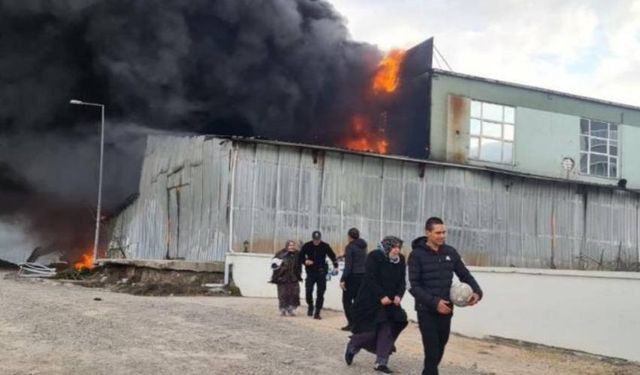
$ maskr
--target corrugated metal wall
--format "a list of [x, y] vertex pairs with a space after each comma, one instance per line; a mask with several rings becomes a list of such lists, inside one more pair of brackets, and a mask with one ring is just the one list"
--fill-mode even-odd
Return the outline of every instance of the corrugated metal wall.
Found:
[[223, 261], [228, 245], [228, 225], [227, 214], [229, 190], [229, 167], [231, 143], [225, 140], [201, 137], [166, 137], [150, 136], [148, 140], [139, 189], [140, 196], [134, 203], [121, 213], [114, 223], [110, 248], [123, 247], [128, 258], [151, 259], [181, 258], [197, 261]]
[[248, 244], [249, 252], [271, 252], [281, 247], [287, 239], [308, 240], [312, 231], [318, 228], [333, 247], [341, 250], [346, 242], [345, 233], [349, 227], [356, 226], [371, 243], [388, 234], [398, 235], [408, 242], [422, 234], [425, 220], [430, 216], [441, 216], [447, 221], [449, 232], [449, 243], [461, 250], [469, 264], [495, 266], [624, 269], [636, 269], [638, 261], [638, 194], [510, 176], [484, 171], [433, 165], [424, 166], [424, 177], [419, 163], [344, 153], [258, 143], [239, 143], [234, 205], [233, 248], [240, 251]]
[[[232, 143], [213, 138], [195, 137], [177, 139], [151, 137], [149, 143], [138, 201], [124, 212], [118, 220], [115, 231], [128, 240], [135, 257], [164, 258], [167, 253], [194, 260], [222, 260], [228, 245], [228, 231], [232, 230], [232, 247], [235, 251], [272, 252], [282, 247], [286, 239], [309, 240], [312, 230], [320, 229], [324, 239], [340, 252], [346, 243], [346, 230], [355, 225], [371, 244], [388, 234], [401, 236], [407, 243], [423, 234], [424, 221], [430, 216], [441, 216], [448, 223], [449, 243], [461, 250], [468, 264], [494, 266], [623, 269], [637, 270], [639, 249], [638, 195], [628, 192], [516, 177], [484, 171], [390, 159], [285, 145], [241, 141]], [[229, 225], [226, 208], [231, 202], [233, 222]], [[172, 188], [183, 185], [177, 194], [171, 195]], [[179, 242], [171, 242], [175, 232]], [[232, 199], [227, 194], [232, 188], [234, 192]], [[178, 220], [179, 230], [172, 222]]]

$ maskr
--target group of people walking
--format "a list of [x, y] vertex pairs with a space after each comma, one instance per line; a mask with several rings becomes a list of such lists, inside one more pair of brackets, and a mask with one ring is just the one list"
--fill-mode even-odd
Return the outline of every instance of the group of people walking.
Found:
[[[271, 263], [272, 271], [271, 282], [277, 285], [280, 314], [294, 316], [295, 311], [300, 305], [300, 291], [299, 284], [302, 280], [301, 269], [304, 265], [306, 274], [305, 285], [305, 296], [308, 309], [306, 314], [316, 319], [322, 319], [320, 314], [324, 304], [324, 297], [329, 269], [327, 265], [327, 257], [332, 263], [335, 273], [339, 269], [336, 255], [329, 245], [321, 240], [321, 235], [320, 231], [313, 231], [312, 240], [304, 244], [299, 252], [294, 241], [290, 240], [285, 243], [285, 248], [276, 253]], [[316, 299], [314, 304], [313, 293], [316, 288]]]
[[[424, 350], [424, 362], [423, 375], [436, 375], [449, 337], [453, 304], [448, 300], [454, 272], [461, 281], [470, 285], [474, 291], [467, 305], [474, 305], [482, 299], [482, 290], [465, 265], [456, 249], [446, 244], [446, 228], [441, 218], [433, 217], [425, 222], [425, 236], [417, 237], [411, 244], [412, 250], [407, 261], [401, 251], [404, 241], [394, 236], [385, 236], [370, 252], [365, 240], [361, 238], [357, 228], [350, 228], [347, 234], [349, 240], [344, 252], [345, 267], [339, 283], [343, 291], [342, 301], [347, 323], [343, 330], [352, 332], [345, 350], [344, 361], [350, 366], [361, 349], [376, 354], [374, 370], [385, 373], [392, 373], [389, 364], [390, 355], [396, 350], [395, 341], [408, 324], [407, 315], [401, 303], [407, 289], [414, 299]], [[277, 285], [280, 311], [282, 315], [294, 315], [296, 308], [300, 306], [299, 283], [302, 279], [301, 268], [306, 267], [305, 295], [308, 308], [307, 314], [321, 320], [328, 271], [327, 257], [336, 271], [338, 267], [336, 255], [328, 244], [322, 241], [320, 231], [313, 231], [311, 241], [305, 243], [299, 252], [294, 241], [287, 241], [285, 248], [276, 253], [272, 261], [273, 274], [271, 281]], [[314, 286], [316, 290], [316, 299], [314, 304], [313, 295]], [[407, 287], [407, 271], [409, 283]]]

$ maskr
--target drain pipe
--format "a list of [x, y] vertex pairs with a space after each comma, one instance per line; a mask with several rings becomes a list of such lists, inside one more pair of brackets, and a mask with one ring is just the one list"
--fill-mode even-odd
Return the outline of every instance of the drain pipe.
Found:
[[238, 156], [238, 151], [236, 143], [232, 141], [232, 149], [230, 157], [230, 166], [229, 164], [230, 172], [229, 195], [228, 200], [229, 204], [227, 217], [229, 221], [228, 228], [229, 228], [228, 249], [225, 259], [224, 278], [224, 285], [229, 285], [230, 279], [231, 264], [229, 260], [229, 254], [235, 253], [232, 247], [233, 239], [233, 227], [234, 219], [233, 212], [234, 206], [235, 184], [236, 169]]

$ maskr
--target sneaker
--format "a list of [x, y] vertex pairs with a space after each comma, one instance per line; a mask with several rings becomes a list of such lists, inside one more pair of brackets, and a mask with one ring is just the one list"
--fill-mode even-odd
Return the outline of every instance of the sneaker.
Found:
[[280, 315], [282, 316], [286, 316], [286, 310], [284, 309], [280, 309]]
[[344, 358], [347, 365], [351, 365], [355, 356], [355, 352], [354, 354], [350, 349], [349, 344], [347, 344], [345, 351]]
[[291, 308], [287, 309], [287, 311], [288, 315], [293, 317], [293, 316], [297, 315], [295, 313], [295, 308]]
[[376, 364], [374, 367], [374, 370], [377, 371], [388, 374], [394, 373], [393, 372], [388, 366], [384, 365], [380, 365]]
[[339, 328], [343, 331], [351, 331], [351, 327], [352, 328], [350, 325], [346, 325], [346, 326]]

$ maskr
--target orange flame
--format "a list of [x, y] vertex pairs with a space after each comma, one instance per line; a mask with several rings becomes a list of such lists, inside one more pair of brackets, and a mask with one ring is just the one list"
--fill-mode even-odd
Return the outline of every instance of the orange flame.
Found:
[[375, 94], [384, 93], [391, 93], [395, 92], [399, 84], [399, 78], [400, 68], [405, 56], [405, 51], [401, 50], [391, 50], [381, 62], [373, 82], [373, 90]]
[[370, 129], [369, 123], [365, 117], [361, 115], [355, 115], [352, 120], [352, 131], [354, 135], [354, 138], [346, 141], [345, 146], [346, 148], [358, 151], [373, 152], [384, 154], [388, 152], [388, 143], [385, 139], [375, 136], [374, 132]]
[[384, 140], [378, 140], [376, 143], [377, 152], [382, 154], [386, 154], [388, 150], [388, 143], [387, 141], [383, 139]]
[[94, 266], [94, 261], [92, 253], [85, 253], [84, 255], [83, 253], [81, 260], [77, 262], [73, 265], [76, 270], [88, 269], [92, 269]]
[[[387, 121], [386, 112], [383, 112], [378, 123], [374, 124], [372, 113], [366, 114], [355, 114], [351, 120], [351, 127], [349, 133], [342, 142], [345, 148], [358, 151], [373, 152], [384, 154], [389, 153], [389, 143], [384, 134], [387, 127]], [[365, 101], [374, 103], [381, 98], [373, 96], [381, 94], [389, 95], [395, 93], [400, 84], [400, 69], [405, 57], [405, 50], [396, 50], [390, 51], [384, 59], [379, 63], [377, 71], [371, 82], [371, 90]]]

